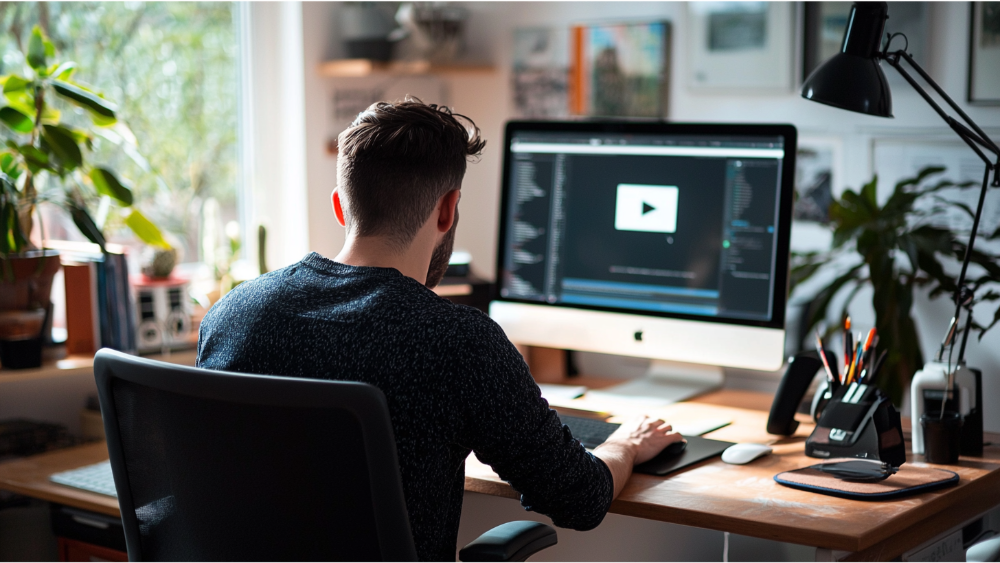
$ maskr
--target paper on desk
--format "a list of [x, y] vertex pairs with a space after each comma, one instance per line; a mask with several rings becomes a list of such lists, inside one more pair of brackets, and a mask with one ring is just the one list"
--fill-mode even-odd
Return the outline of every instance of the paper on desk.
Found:
[[573, 401], [572, 405], [567, 405], [578, 409], [624, 415], [631, 415], [656, 409], [672, 404], [670, 400], [657, 398], [620, 395], [613, 393], [593, 390], [588, 392], [582, 397]]
[[584, 386], [576, 386], [553, 384], [537, 384], [540, 390], [542, 395], [548, 402], [551, 406], [569, 406], [570, 402], [584, 394], [588, 389]]

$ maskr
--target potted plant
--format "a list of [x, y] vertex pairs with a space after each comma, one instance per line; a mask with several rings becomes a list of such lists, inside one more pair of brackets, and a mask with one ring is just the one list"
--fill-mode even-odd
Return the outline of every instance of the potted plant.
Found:
[[[857, 292], [864, 287], [872, 287], [876, 329], [880, 339], [879, 347], [889, 353], [877, 384], [898, 406], [913, 374], [925, 364], [912, 312], [915, 288], [931, 285], [931, 298], [944, 294], [953, 296], [958, 278], [946, 272], [942, 259], [949, 257], [962, 261], [969, 233], [958, 233], [939, 225], [945, 211], [953, 210], [972, 215], [972, 210], [967, 205], [940, 197], [940, 191], [950, 188], [970, 188], [973, 184], [958, 184], [945, 180], [932, 181], [945, 171], [942, 167], [928, 167], [913, 178], [900, 181], [882, 206], [877, 201], [877, 176], [857, 192], [849, 189], [830, 204], [829, 217], [834, 228], [831, 251], [794, 254], [790, 281], [793, 288], [823, 271], [829, 277], [808, 304], [805, 318], [807, 331], [828, 319], [832, 302], [841, 291], [848, 292], [836, 321], [828, 325], [827, 334], [837, 332]], [[981, 276], [969, 278], [968, 285], [974, 290], [991, 283], [1000, 282], [1000, 267], [996, 257], [983, 250], [975, 250], [971, 262], [981, 267]], [[979, 301], [996, 301], [1000, 295], [993, 290], [980, 296]], [[990, 326], [973, 325], [982, 335]], [[999, 230], [984, 238], [998, 238]], [[942, 319], [941, 330], [947, 327], [946, 319]], [[993, 318], [1000, 317], [1000, 308]]]
[[[29, 38], [24, 74], [13, 73], [0, 77], [3, 92], [0, 120], [8, 130], [6, 143], [0, 151], [0, 309], [8, 320], [7, 326], [18, 326], [16, 338], [24, 339], [24, 322], [9, 320], [48, 310], [52, 278], [59, 267], [59, 257], [54, 251], [36, 248], [30, 240], [37, 204], [46, 200], [64, 208], [82, 234], [105, 250], [105, 236], [89, 211], [89, 206], [106, 197], [125, 210], [124, 222], [144, 243], [165, 248], [169, 247], [158, 228], [133, 206], [133, 193], [112, 169], [87, 162], [85, 157], [93, 148], [98, 129], [114, 127], [117, 123], [116, 106], [96, 91], [72, 78], [77, 66], [72, 62], [50, 62], [55, 53], [53, 45], [36, 25]], [[58, 105], [82, 108], [89, 118], [84, 126], [67, 124]], [[0, 360], [6, 367], [23, 362]], [[0, 340], [5, 338], [2, 331], [4, 323], [0, 322]]]

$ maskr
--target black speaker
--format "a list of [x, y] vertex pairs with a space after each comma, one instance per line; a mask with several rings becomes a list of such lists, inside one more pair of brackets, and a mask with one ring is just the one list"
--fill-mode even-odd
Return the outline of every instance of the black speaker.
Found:
[[[787, 369], [780, 383], [771, 408], [767, 425], [767, 432], [771, 434], [787, 436], [793, 435], [800, 423], [794, 419], [795, 413], [813, 379], [819, 371], [823, 369], [822, 361], [816, 351], [807, 351], [794, 355], [790, 360]], [[830, 351], [826, 350], [826, 356], [835, 375], [837, 362], [836, 356]]]

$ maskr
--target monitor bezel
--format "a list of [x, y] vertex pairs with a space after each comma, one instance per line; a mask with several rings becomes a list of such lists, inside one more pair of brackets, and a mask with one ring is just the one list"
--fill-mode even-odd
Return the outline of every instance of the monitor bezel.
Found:
[[[633, 122], [625, 121], [510, 121], [505, 126], [496, 263], [496, 280], [491, 300], [506, 302], [647, 316], [672, 319], [719, 323], [753, 327], [784, 329], [789, 286], [790, 239], [797, 145], [797, 129], [790, 124]], [[511, 142], [516, 132], [543, 132], [592, 133], [600, 135], [609, 133], [725, 136], [782, 136], [786, 152], [782, 162], [782, 178], [779, 195], [779, 217], [788, 219], [778, 223], [777, 230], [777, 248], [772, 316], [771, 320], [765, 320], [712, 316], [578, 304], [550, 303], [535, 300], [505, 297], [500, 294], [505, 269], [507, 230], [509, 208], [511, 164]]]

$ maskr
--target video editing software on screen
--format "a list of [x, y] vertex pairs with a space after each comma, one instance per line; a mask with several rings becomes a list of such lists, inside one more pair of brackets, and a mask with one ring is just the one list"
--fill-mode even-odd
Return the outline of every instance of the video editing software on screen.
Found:
[[643, 134], [516, 131], [510, 140], [510, 167], [500, 296], [532, 301], [712, 317], [766, 321], [772, 319], [780, 190], [784, 149], [782, 137], [718, 137]]

